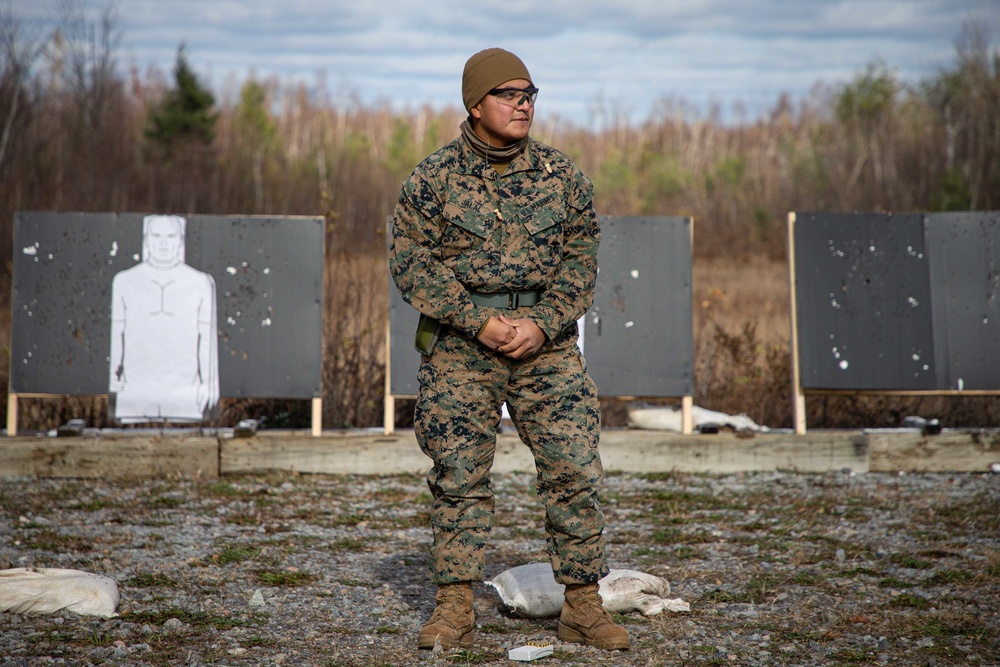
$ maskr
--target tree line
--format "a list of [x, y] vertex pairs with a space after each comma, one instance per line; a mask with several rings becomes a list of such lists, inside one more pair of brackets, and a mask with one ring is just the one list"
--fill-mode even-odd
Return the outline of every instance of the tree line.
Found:
[[[213, 92], [196, 74], [196, 56], [180, 44], [173, 72], [121, 70], [116, 54], [121, 34], [111, 7], [96, 21], [86, 20], [78, 4], [64, 3], [58, 29], [50, 34], [29, 34], [8, 4], [0, 9], [0, 278], [9, 286], [14, 214], [21, 210], [106, 211], [219, 214], [324, 215], [327, 221], [329, 272], [336, 272], [366, 256], [376, 262], [375, 280], [381, 280], [386, 243], [385, 226], [403, 179], [422, 158], [457, 135], [462, 110], [433, 111], [429, 106], [397, 111], [386, 105], [366, 105], [348, 93], [268, 78], [231, 79]], [[818, 84], [801, 103], [783, 95], [760, 117], [725, 123], [720, 109], [697, 113], [683, 99], [664, 97], [649, 118], [639, 124], [616, 118], [598, 131], [539, 114], [533, 136], [566, 152], [593, 178], [600, 213], [610, 215], [691, 215], [696, 221], [695, 261], [716, 257], [784, 259], [787, 211], [997, 210], [1000, 206], [1000, 54], [981, 25], [969, 24], [956, 39], [955, 60], [916, 84], [903, 82], [890, 64], [874, 60], [845, 85]], [[381, 395], [379, 330], [385, 315], [366, 312], [357, 316], [377, 320], [325, 332], [326, 340], [360, 340], [354, 379], [376, 385], [365, 394]], [[326, 426], [379, 424], [380, 407], [353, 405], [323, 416]]]

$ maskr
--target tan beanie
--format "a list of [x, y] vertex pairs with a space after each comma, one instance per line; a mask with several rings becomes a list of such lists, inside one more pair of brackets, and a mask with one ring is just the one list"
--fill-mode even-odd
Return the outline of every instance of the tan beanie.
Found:
[[467, 111], [480, 102], [488, 92], [501, 84], [514, 79], [523, 79], [531, 81], [530, 75], [525, 65], [516, 55], [500, 48], [490, 48], [479, 52], [469, 58], [464, 68], [462, 80], [462, 92], [464, 105]]

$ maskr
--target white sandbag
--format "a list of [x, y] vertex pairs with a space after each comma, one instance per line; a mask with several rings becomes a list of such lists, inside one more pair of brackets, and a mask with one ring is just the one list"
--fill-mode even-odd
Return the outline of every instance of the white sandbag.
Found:
[[[666, 430], [678, 432], [682, 432], [682, 413], [680, 407], [654, 407], [637, 405], [629, 408], [628, 415], [628, 425], [634, 428], [654, 430]], [[728, 427], [738, 431], [768, 431], [767, 427], [759, 425], [745, 414], [731, 415], [694, 406], [692, 410], [693, 427], [698, 427], [704, 425], [713, 424], [721, 428]]]
[[0, 571], [0, 611], [24, 614], [49, 614], [64, 610], [82, 615], [98, 616], [107, 618], [114, 617], [119, 600], [119, 593], [117, 583], [108, 577], [75, 570], [52, 568], [15, 568]]
[[[506, 609], [513, 615], [528, 618], [541, 618], [558, 616], [562, 608], [565, 587], [555, 581], [551, 565], [547, 563], [531, 563], [506, 570], [485, 583], [497, 591]], [[670, 583], [664, 578], [633, 570], [611, 569], [609, 575], [598, 582], [603, 605], [609, 612], [622, 613], [637, 611], [648, 617], [666, 611], [690, 611], [690, 604], [679, 599], [666, 599], [670, 592]]]

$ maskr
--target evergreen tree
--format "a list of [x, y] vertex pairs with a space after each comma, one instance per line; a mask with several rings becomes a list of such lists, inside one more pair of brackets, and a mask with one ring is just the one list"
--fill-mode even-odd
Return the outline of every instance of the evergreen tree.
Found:
[[149, 126], [146, 135], [149, 139], [163, 148], [167, 148], [190, 139], [206, 145], [210, 144], [214, 138], [215, 124], [219, 114], [211, 112], [215, 101], [211, 92], [200, 84], [196, 75], [189, 65], [185, 53], [185, 48], [183, 44], [179, 48], [174, 72], [176, 88], [168, 92], [164, 100], [159, 106], [151, 108], [149, 115]]

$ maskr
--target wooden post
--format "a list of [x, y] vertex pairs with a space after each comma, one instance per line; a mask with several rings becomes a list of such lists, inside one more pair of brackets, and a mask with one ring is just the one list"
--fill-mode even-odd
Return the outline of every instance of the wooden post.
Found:
[[17, 395], [9, 391], [8, 396], [7, 433], [8, 436], [14, 436], [17, 434], [18, 424], [18, 402]]
[[394, 398], [391, 392], [391, 327], [387, 318], [385, 341], [385, 370], [384, 393], [384, 408], [383, 417], [384, 435], [391, 435], [394, 431], [395, 414], [394, 409]]
[[682, 434], [689, 435], [693, 433], [693, 398], [691, 395], [682, 397]]
[[794, 228], [796, 217], [795, 212], [789, 212], [788, 217], [787, 228], [790, 301], [790, 336], [792, 369], [793, 421], [796, 434], [806, 434], [806, 414], [805, 397], [800, 384], [800, 366], [797, 321], [795, 266], [795, 251]]
[[[682, 434], [688, 435], [693, 433], [693, 396], [682, 396]], [[689, 238], [690, 248], [694, 248], [694, 219], [692, 215], [690, 219], [689, 230]], [[693, 313], [691, 313], [692, 328], [694, 320]], [[692, 293], [692, 308], [694, 300]]]
[[311, 430], [313, 438], [321, 435], [322, 431], [322, 397], [312, 397], [311, 414]]

